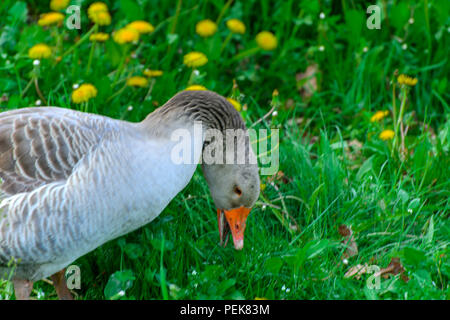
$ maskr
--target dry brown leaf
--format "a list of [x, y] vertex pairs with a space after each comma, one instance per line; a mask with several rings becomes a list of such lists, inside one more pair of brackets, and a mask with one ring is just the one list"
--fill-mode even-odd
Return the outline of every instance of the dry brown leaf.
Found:
[[284, 108], [286, 109], [290, 109], [294, 107], [295, 106], [295, 102], [294, 99], [290, 98], [289, 98], [285, 101]]
[[363, 274], [367, 273], [368, 271], [368, 265], [366, 264], [363, 265], [359, 264], [357, 265], [352, 267], [345, 273], [344, 278], [348, 278], [355, 277], [355, 279], [359, 280]]
[[345, 237], [343, 241], [340, 243], [343, 243], [346, 247], [346, 249], [342, 257], [344, 259], [354, 256], [358, 254], [358, 248], [353, 235], [353, 231], [352, 231], [350, 226], [342, 225], [340, 226], [339, 227], [339, 234], [344, 237]]
[[297, 87], [299, 91], [303, 98], [307, 98], [308, 99], [316, 92], [318, 87], [317, 82], [317, 73], [319, 72], [317, 64], [312, 64], [306, 68], [305, 72], [296, 74]]
[[269, 183], [277, 181], [279, 182], [283, 182], [285, 184], [289, 183], [289, 178], [285, 176], [284, 172], [280, 170], [274, 175], [273, 175], [267, 179], [268, 184]]
[[396, 275], [400, 273], [401, 274], [400, 278], [406, 282], [410, 279], [404, 274], [405, 270], [400, 261], [400, 258], [396, 257], [392, 257], [390, 263], [386, 268], [382, 268], [377, 274], [374, 275], [379, 276], [381, 276], [386, 279], [390, 277], [390, 275]]

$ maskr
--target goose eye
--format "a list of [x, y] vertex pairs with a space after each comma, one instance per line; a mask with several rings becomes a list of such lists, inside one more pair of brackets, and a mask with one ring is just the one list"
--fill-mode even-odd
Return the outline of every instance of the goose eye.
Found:
[[242, 194], [242, 190], [237, 186], [234, 187], [234, 192], [239, 196], [243, 195]]

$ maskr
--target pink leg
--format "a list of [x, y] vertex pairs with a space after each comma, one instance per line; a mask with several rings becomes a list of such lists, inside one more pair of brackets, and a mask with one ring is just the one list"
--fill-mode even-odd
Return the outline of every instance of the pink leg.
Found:
[[32, 281], [17, 279], [13, 280], [15, 295], [17, 300], [28, 300], [30, 299], [30, 295], [33, 288], [33, 283]]
[[60, 271], [51, 276], [51, 280], [52, 280], [59, 299], [62, 300], [73, 300], [73, 299], [72, 295], [67, 287], [65, 276], [65, 269], [64, 269]]

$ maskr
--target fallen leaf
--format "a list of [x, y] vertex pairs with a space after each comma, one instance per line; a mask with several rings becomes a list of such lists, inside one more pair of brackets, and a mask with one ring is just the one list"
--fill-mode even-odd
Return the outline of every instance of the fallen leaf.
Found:
[[289, 182], [289, 178], [286, 177], [283, 171], [279, 170], [278, 172], [267, 179], [268, 184], [269, 183], [277, 181], [282, 182], [285, 184], [288, 184]]
[[342, 257], [344, 259], [354, 256], [358, 254], [358, 248], [353, 235], [353, 230], [352, 232], [351, 227], [345, 225], [341, 225], [340, 227], [339, 225], [339, 234], [344, 237], [345, 237], [343, 241], [340, 243], [343, 243], [346, 247], [346, 249]]
[[345, 273], [344, 278], [348, 278], [355, 277], [355, 279], [359, 280], [363, 274], [367, 273], [368, 271], [368, 265], [366, 264], [363, 265], [359, 264], [357, 265], [352, 267]]
[[394, 275], [401, 274], [400, 278], [406, 282], [410, 279], [404, 274], [405, 270], [400, 261], [400, 258], [396, 257], [392, 257], [394, 258], [391, 258], [391, 262], [389, 264], [386, 268], [382, 268], [379, 272], [374, 275], [377, 276], [381, 276], [386, 279], [390, 277], [390, 275]]
[[299, 91], [303, 98], [309, 98], [316, 92], [318, 88], [317, 81], [317, 73], [319, 72], [317, 64], [312, 64], [306, 68], [305, 72], [296, 74], [297, 87]]

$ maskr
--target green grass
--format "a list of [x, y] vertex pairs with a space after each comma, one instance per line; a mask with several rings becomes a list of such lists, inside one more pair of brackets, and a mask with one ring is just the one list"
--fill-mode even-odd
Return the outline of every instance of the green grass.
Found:
[[[89, 111], [132, 121], [140, 120], [191, 82], [200, 84], [225, 96], [233, 95], [248, 107], [241, 113], [249, 126], [270, 110], [273, 90], [278, 89], [277, 116], [268, 118], [255, 127], [280, 129], [280, 167], [285, 179], [261, 177], [266, 187], [248, 219], [244, 251], [220, 247], [215, 208], [200, 168], [190, 183], [151, 224], [99, 248], [74, 263], [81, 267], [81, 290], [77, 290], [80, 299], [227, 299], [264, 297], [270, 299], [450, 299], [449, 236], [450, 127], [448, 83], [449, 4], [446, 0], [429, 2], [383, 1], [385, 14], [379, 31], [366, 29], [366, 3], [362, 1], [320, 1], [277, 1], [233, 1], [212, 38], [204, 39], [195, 34], [195, 24], [206, 17], [215, 21], [225, 6], [225, 1], [183, 1], [173, 34], [177, 3], [137, 0], [107, 1], [113, 20], [112, 25], [100, 28], [108, 33], [138, 19], [150, 21], [157, 29], [131, 48], [138, 57], [129, 59], [118, 85], [113, 86], [114, 73], [123, 57], [123, 49], [111, 40], [97, 47], [93, 57], [93, 69], [85, 72], [91, 44], [83, 43], [55, 65], [54, 59], [43, 60], [39, 69], [39, 87], [49, 105], [77, 109], [86, 108], [71, 102], [72, 84], [92, 82], [99, 90], [98, 96], [87, 106]], [[33, 86], [24, 92], [34, 67], [26, 52], [34, 44], [44, 42], [55, 47], [57, 57], [70, 48], [77, 36], [82, 37], [91, 27], [86, 12], [89, 1], [82, 1], [82, 29], [71, 31], [64, 28], [45, 30], [36, 25], [38, 14], [49, 11], [47, 3], [28, 1], [25, 15], [23, 2], [5, 1], [0, 4], [0, 13], [4, 18], [0, 27], [0, 82], [1, 110], [32, 106], [39, 98]], [[395, 129], [393, 118], [393, 86], [396, 71], [418, 77], [418, 84], [407, 91], [406, 110], [401, 122], [408, 129], [404, 142], [406, 152], [402, 153], [399, 143], [379, 140], [378, 134], [385, 129]], [[368, 289], [366, 273], [360, 280], [343, 277], [352, 266], [368, 264], [386, 268], [393, 257], [399, 257], [409, 281], [404, 282], [399, 274], [382, 279], [380, 289]], [[148, 99], [144, 100], [148, 89], [127, 88], [109, 100], [124, 84], [127, 77], [140, 74], [145, 67], [164, 70], [164, 75], [156, 80]], [[232, 61], [233, 56], [255, 46], [254, 36], [261, 30], [271, 30], [278, 38], [278, 48], [272, 52], [261, 51], [238, 61]], [[300, 95], [296, 75], [317, 63], [317, 88], [311, 98]], [[192, 78], [190, 69], [182, 65], [183, 54], [193, 50], [205, 52], [210, 61]], [[341, 260], [346, 249], [338, 230], [341, 225], [351, 226], [359, 252], [344, 264]], [[235, 35], [221, 55], [217, 53], [229, 32], [223, 22], [232, 17], [241, 19], [248, 29], [243, 36]], [[47, 282], [35, 283], [33, 297], [56, 298], [54, 290]], [[12, 297], [10, 282], [0, 280], [0, 298]], [[389, 110], [390, 114], [380, 122], [371, 122], [370, 118], [377, 110]], [[403, 92], [397, 84], [395, 98], [397, 118]], [[55, 29], [64, 39], [61, 46], [55, 46]], [[319, 12], [325, 12], [325, 19], [319, 19]], [[234, 78], [239, 89], [232, 90]], [[123, 289], [125, 296], [116, 294]]]

